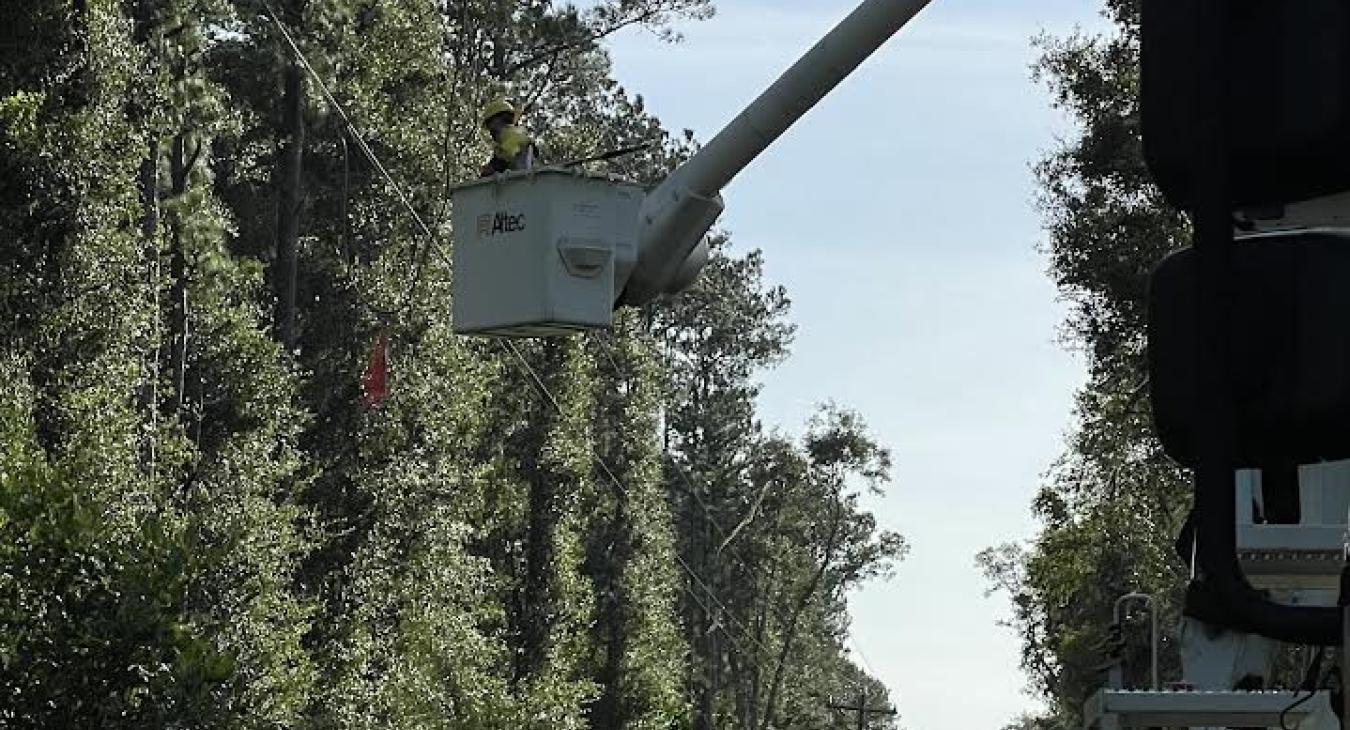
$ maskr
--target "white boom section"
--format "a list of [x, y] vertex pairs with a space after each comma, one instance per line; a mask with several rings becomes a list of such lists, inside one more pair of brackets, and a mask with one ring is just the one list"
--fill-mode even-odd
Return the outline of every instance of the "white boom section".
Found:
[[677, 272], [696, 248], [723, 208], [719, 192], [743, 169], [928, 4], [930, 0], [865, 0], [699, 151], [645, 198], [640, 214], [639, 257], [628, 283], [624, 302], [641, 303], [657, 295], [670, 282], [678, 280]]

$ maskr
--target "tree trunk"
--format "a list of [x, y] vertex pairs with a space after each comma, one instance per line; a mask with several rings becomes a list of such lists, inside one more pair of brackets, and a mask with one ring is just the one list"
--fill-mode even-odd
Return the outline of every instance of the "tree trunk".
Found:
[[140, 396], [143, 409], [149, 422], [149, 430], [143, 453], [143, 468], [153, 482], [156, 478], [157, 466], [156, 440], [158, 433], [158, 391], [160, 371], [161, 323], [159, 304], [159, 255], [158, 234], [160, 223], [158, 176], [161, 153], [159, 140], [152, 133], [140, 171], [142, 214], [141, 226], [146, 266], [148, 305], [153, 317], [150, 343], [146, 350], [146, 380]]
[[694, 668], [691, 677], [695, 699], [693, 709], [693, 730], [713, 730], [715, 726], [715, 677], [712, 634], [715, 606], [709, 590], [713, 585], [712, 577], [708, 570], [709, 540], [708, 530], [709, 516], [703, 512], [699, 497], [693, 490], [699, 489], [699, 484], [686, 484], [691, 491], [685, 500], [690, 541], [688, 562], [695, 574], [688, 579], [690, 588], [697, 599], [690, 602], [690, 615], [689, 628]]
[[606, 566], [601, 566], [602, 579], [598, 585], [600, 597], [598, 605], [605, 656], [597, 677], [602, 689], [591, 716], [590, 726], [599, 730], [619, 730], [627, 725], [623, 663], [628, 647], [628, 628], [626, 618], [629, 597], [625, 587], [624, 579], [632, 554], [633, 535], [624, 495], [617, 492], [615, 513], [610, 522], [608, 539], [611, 547]]
[[[174, 390], [173, 394], [176, 413], [182, 409], [185, 398], [186, 374], [189, 333], [189, 317], [187, 256], [185, 250], [183, 222], [175, 215], [171, 220], [171, 274], [172, 280], [170, 308], [171, 345], [170, 364]], [[178, 198], [186, 193], [191, 168], [195, 163], [196, 152], [188, 159], [186, 133], [181, 131], [174, 139], [170, 160], [171, 172], [170, 198]]]
[[776, 576], [776, 564], [770, 561], [768, 574], [763, 576], [752, 575], [753, 586], [750, 592], [755, 612], [751, 640], [744, 648], [754, 653], [747, 656], [736, 656], [736, 661], [731, 663], [732, 680], [737, 688], [737, 710], [740, 727], [746, 730], [753, 730], [759, 726], [760, 695], [762, 676], [759, 653], [754, 650], [766, 643], [767, 611], [771, 598], [764, 593], [763, 586], [772, 586]]
[[[713, 634], [716, 607], [712, 593], [716, 585], [710, 563], [712, 537], [711, 532], [711, 516], [707, 511], [707, 502], [698, 492], [707, 481], [697, 478], [685, 486], [690, 490], [688, 499], [690, 546], [689, 563], [698, 579], [691, 578], [691, 587], [701, 599], [690, 606], [693, 615], [690, 627], [694, 661], [696, 668], [694, 674], [694, 730], [715, 730], [715, 711], [717, 688], [716, 664], [719, 660], [715, 653], [716, 646]], [[685, 448], [687, 454], [700, 454], [703, 444], [702, 435], [696, 432], [689, 434]], [[692, 393], [692, 401], [695, 409], [700, 409], [704, 387], [701, 376]], [[702, 458], [699, 463], [716, 463], [712, 458]]]
[[[524, 576], [518, 601], [519, 615], [517, 628], [521, 643], [515, 656], [514, 679], [518, 684], [537, 674], [544, 665], [550, 638], [556, 622], [558, 600], [555, 576], [555, 543], [561, 509], [557, 486], [562, 476], [551, 469], [541, 460], [551, 429], [558, 427], [563, 416], [543, 401], [536, 401], [536, 408], [525, 448], [523, 468], [529, 481], [528, 510], [525, 538]], [[563, 350], [558, 344], [551, 342], [544, 346], [544, 359], [537, 367], [542, 372], [556, 373], [564, 366]]]
[[277, 204], [276, 257], [274, 262], [273, 281], [278, 304], [277, 315], [277, 329], [279, 338], [289, 352], [294, 352], [297, 339], [296, 321], [298, 266], [297, 254], [303, 193], [303, 150], [305, 142], [304, 99], [305, 90], [304, 70], [296, 59], [292, 59], [284, 72], [284, 95], [282, 101], [282, 127], [280, 131], [275, 172]]
[[[704, 662], [704, 693], [701, 699], [702, 707], [701, 711], [707, 730], [714, 730], [716, 726], [716, 702], [720, 689], [720, 672], [721, 658], [717, 627], [720, 611], [714, 600], [714, 595], [705, 596], [710, 610], [703, 627]], [[713, 591], [717, 591], [716, 568], [712, 560], [713, 556], [712, 546], [716, 540], [712, 527], [713, 516], [705, 514], [701, 527], [700, 551], [698, 567], [702, 578]], [[711, 494], [705, 502], [711, 502]]]
[[526, 534], [526, 573], [524, 581], [522, 643], [515, 672], [517, 681], [522, 681], [534, 675], [544, 663], [552, 621], [553, 589], [552, 572], [554, 552], [555, 516], [555, 492], [550, 475], [536, 472], [530, 478], [529, 513]]
[[842, 514], [842, 508], [836, 503], [830, 530], [821, 562], [797, 600], [785, 631], [773, 677], [766, 700], [760, 728], [766, 730], [772, 725], [775, 714], [775, 707], [784, 676], [787, 661], [801, 615], [818, 588], [823, 577], [833, 559], [837, 545]]

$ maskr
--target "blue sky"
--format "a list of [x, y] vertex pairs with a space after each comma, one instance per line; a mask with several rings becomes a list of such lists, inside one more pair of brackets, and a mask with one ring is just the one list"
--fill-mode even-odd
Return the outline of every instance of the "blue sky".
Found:
[[[768, 276], [789, 289], [799, 332], [791, 361], [766, 376], [761, 406], [767, 424], [797, 432], [816, 404], [831, 399], [860, 410], [896, 458], [896, 477], [888, 496], [871, 504], [883, 525], [905, 534], [913, 549], [892, 580], [870, 584], [851, 598], [855, 639], [877, 675], [888, 684], [908, 730], [994, 730], [1037, 703], [1025, 694], [1014, 635], [996, 624], [1008, 611], [1003, 597], [988, 598], [972, 557], [982, 548], [1035, 533], [1028, 502], [1071, 425], [1072, 395], [1083, 381], [1083, 366], [1057, 339], [1065, 311], [1045, 273], [1030, 165], [1072, 129], [1030, 77], [1033, 35], [1104, 28], [1095, 0], [934, 0], [932, 5], [736, 180], [724, 194], [728, 209], [721, 222], [741, 250], [756, 246], [766, 252]], [[854, 0], [718, 0], [717, 18], [681, 26], [686, 41], [669, 47], [643, 31], [627, 31], [609, 42], [617, 77], [672, 129], [691, 128], [705, 141], [853, 6]]]

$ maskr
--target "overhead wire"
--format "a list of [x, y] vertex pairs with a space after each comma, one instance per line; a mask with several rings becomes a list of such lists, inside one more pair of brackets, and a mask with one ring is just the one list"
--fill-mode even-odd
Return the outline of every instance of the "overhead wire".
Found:
[[[716, 594], [711, 587], [685, 559], [677, 550], [673, 555], [676, 561], [698, 587], [702, 589], [712, 603], [724, 613], [730, 621], [744, 632], [747, 639], [768, 654], [772, 655], [772, 651], [756, 637], [748, 624], [734, 614]], [[505, 338], [493, 341], [505, 348], [528, 376], [536, 389], [557, 412], [563, 412], [560, 403], [534, 367], [527, 360], [513, 341]], [[605, 475], [621, 493], [627, 496], [629, 491], [597, 449], [592, 448], [591, 454], [594, 461]]]
[[[668, 448], [663, 447], [662, 455], [670, 464], [682, 484], [684, 493], [688, 494], [699, 506], [708, 522], [721, 537], [722, 542], [716, 551], [718, 555], [726, 548], [748, 573], [753, 574], [748, 561], [731, 545], [731, 536], [722, 526], [703, 497], [686, 469]], [[622, 375], [623, 371], [613, 354], [613, 348], [607, 338], [597, 336], [593, 338], [598, 344], [616, 375]]]
[[[382, 177], [447, 266], [452, 266], [451, 258], [415, 207], [406, 193], [366, 141], [364, 135], [318, 73], [275, 11], [267, 0], [258, 0], [298, 60], [318, 87], [323, 97], [344, 122], [361, 152]], [[731, 622], [739, 626], [749, 640], [767, 653], [773, 654], [716, 595], [708, 584], [679, 553], [675, 551], [674, 556], [678, 564], [705, 593], [709, 601], [723, 612]], [[495, 339], [493, 344], [512, 357], [537, 390], [557, 412], [562, 412], [561, 404], [512, 340]], [[619, 491], [624, 494], [629, 492], [598, 451], [592, 448], [592, 457]], [[697, 601], [708, 614], [712, 613], [706, 604]]]
[[325, 99], [347, 126], [362, 153], [383, 178], [408, 211], [423, 233], [434, 240], [434, 235], [403, 189], [395, 180], [379, 158], [370, 147], [364, 136], [312, 65], [280, 18], [267, 0], [258, 0], [269, 16], [298, 60], [318, 86]]
[[[404, 191], [371, 147], [362, 132], [319, 74], [268, 0], [257, 0], [265, 11], [265, 16], [272, 21], [296, 59], [319, 88], [321, 94], [346, 127], [347, 132], [370, 165], [376, 170], [409, 213], [426, 239], [434, 244], [436, 239], [430, 228]], [[411, 254], [414, 267], [413, 281], [395, 310], [391, 311], [369, 305], [381, 318], [388, 320], [401, 313], [411, 305], [417, 286], [421, 279], [422, 258], [418, 254], [418, 247], [415, 243]], [[345, 166], [347, 144], [345, 136], [342, 140]], [[344, 214], [344, 227], [348, 224]], [[344, 246], [350, 243], [344, 239]], [[344, 174], [344, 187], [347, 182]], [[344, 190], [344, 207], [346, 194]]]
[[859, 643], [851, 633], [848, 636], [848, 642], [851, 646], [853, 650], [861, 660], [863, 667], [868, 675], [875, 678], [880, 679], [877, 673], [871, 664]]
[[[717, 629], [730, 640], [734, 648], [740, 653], [745, 655], [749, 655], [741, 644], [737, 639], [735, 633], [722, 628], [720, 621], [717, 621], [709, 630]], [[712, 615], [712, 610], [688, 584], [683, 584], [683, 589], [696, 604], [707, 614]]]
[[[730, 548], [730, 552], [747, 572], [753, 574], [749, 562], [730, 545], [731, 537], [721, 525], [713, 513], [711, 508], [701, 495], [692, 478], [684, 467], [668, 448], [662, 447], [662, 455], [674, 470], [683, 486], [682, 491], [692, 497], [701, 509], [705, 519], [721, 537], [722, 543], [715, 552], [720, 555], [724, 548]], [[597, 336], [592, 339], [598, 343], [602, 352], [616, 376], [623, 376], [623, 370], [614, 355], [614, 350], [607, 338]]]

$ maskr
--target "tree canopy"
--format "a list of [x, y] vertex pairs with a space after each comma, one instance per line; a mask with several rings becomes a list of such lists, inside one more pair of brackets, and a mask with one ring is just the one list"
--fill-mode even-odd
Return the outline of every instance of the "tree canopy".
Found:
[[[788, 355], [793, 330], [786, 292], [765, 282], [760, 252], [737, 252], [722, 234], [706, 275], [687, 296], [620, 313], [612, 333], [496, 344], [456, 336], [451, 328], [449, 187], [474, 175], [487, 150], [476, 117], [481, 104], [503, 92], [524, 103], [543, 146], [561, 160], [650, 139], [655, 146], [609, 164], [609, 171], [651, 183], [696, 147], [692, 134], [668, 131], [614, 76], [602, 39], [636, 25], [676, 43], [675, 21], [711, 18], [710, 0], [599, 0], [579, 8], [546, 0], [35, 0], [6, 5], [0, 32], [0, 355], [9, 385], [0, 389], [0, 725], [17, 728], [522, 728], [814, 730], [848, 722], [827, 707], [829, 698], [885, 689], [847, 658], [847, 592], [899, 561], [905, 544], [858, 504], [861, 490], [884, 488], [891, 459], [855, 412], [829, 404], [797, 436], [761, 424], [755, 408], [759, 377]], [[362, 375], [375, 351], [387, 356], [390, 394], [378, 404], [363, 396]], [[393, 173], [429, 237], [360, 148], [366, 145]], [[326, 95], [327, 89], [359, 128], [359, 140]], [[294, 38], [313, 72], [293, 53], [280, 28]]]

